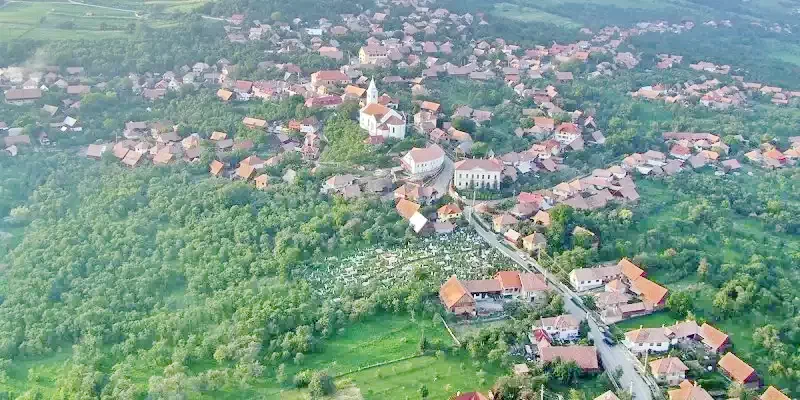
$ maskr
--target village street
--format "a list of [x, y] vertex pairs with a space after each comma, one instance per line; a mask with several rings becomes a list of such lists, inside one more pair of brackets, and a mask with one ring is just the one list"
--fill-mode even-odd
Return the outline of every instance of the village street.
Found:
[[531, 267], [544, 275], [550, 287], [556, 290], [564, 300], [565, 311], [579, 319], [588, 319], [591, 335], [594, 340], [594, 344], [600, 355], [605, 370], [612, 374], [620, 367], [623, 373], [618, 382], [623, 390], [631, 390], [634, 398], [638, 400], [650, 400], [654, 398], [646, 381], [638, 372], [628, 352], [621, 345], [609, 346], [603, 342], [603, 335], [597, 322], [572, 300], [578, 296], [559, 281], [537, 262], [521, 252], [511, 250], [500, 242], [494, 233], [485, 229], [472, 218], [472, 207], [466, 206], [464, 212], [465, 216], [477, 232], [485, 241], [518, 264], [527, 272], [534, 272]]
[[441, 170], [436, 176], [428, 179], [425, 185], [434, 187], [439, 196], [443, 196], [448, 193], [448, 189], [451, 181], [452, 181], [454, 172], [454, 162], [449, 156], [445, 156]]

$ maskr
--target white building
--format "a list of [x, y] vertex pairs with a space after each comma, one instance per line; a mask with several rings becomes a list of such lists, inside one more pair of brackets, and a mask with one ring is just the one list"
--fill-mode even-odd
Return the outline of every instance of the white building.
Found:
[[440, 146], [435, 144], [425, 148], [413, 148], [401, 158], [401, 163], [404, 170], [410, 175], [412, 179], [420, 179], [431, 175], [439, 171], [444, 162], [445, 153]]
[[454, 173], [454, 184], [457, 189], [464, 189], [472, 187], [495, 189], [499, 189], [501, 181], [501, 175], [504, 167], [501, 161], [497, 159], [466, 159], [456, 163]]
[[607, 267], [585, 268], [581, 268], [572, 270], [569, 275], [570, 283], [576, 291], [580, 292], [600, 287], [622, 275], [621, 269], [617, 266], [605, 266]]
[[533, 324], [533, 329], [542, 328], [554, 339], [562, 341], [568, 341], [577, 340], [579, 336], [579, 332], [580, 320], [569, 314], [566, 314], [554, 317], [542, 318]]
[[383, 105], [378, 102], [378, 92], [373, 78], [367, 91], [367, 99], [366, 104], [359, 112], [359, 123], [361, 128], [367, 130], [370, 136], [381, 136], [385, 138], [389, 138], [404, 139], [406, 130], [406, 123], [405, 118], [400, 112]]
[[671, 345], [678, 342], [668, 336], [668, 331], [664, 328], [639, 328], [625, 333], [625, 338], [622, 343], [632, 352], [637, 353], [659, 353], [668, 351]]

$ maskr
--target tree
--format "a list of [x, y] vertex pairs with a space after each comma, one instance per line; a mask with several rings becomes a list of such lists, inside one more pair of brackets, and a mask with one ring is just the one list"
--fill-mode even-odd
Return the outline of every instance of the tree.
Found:
[[707, 258], [703, 257], [698, 265], [697, 272], [698, 276], [700, 279], [704, 279], [707, 277], [709, 270], [709, 264]]
[[421, 354], [425, 352], [426, 350], [428, 345], [424, 330], [421, 333], [420, 339], [418, 345], [418, 352]]
[[278, 11], [274, 11], [270, 16], [270, 18], [271, 20], [276, 22], [281, 21], [282, 17], [282, 13]]
[[694, 300], [691, 294], [687, 291], [676, 291], [669, 296], [666, 304], [671, 314], [676, 318], [681, 319], [686, 317], [693, 309]]
[[778, 330], [773, 324], [768, 324], [761, 327], [756, 328], [752, 336], [754, 343], [758, 346], [770, 351], [780, 345], [780, 339]]
[[584, 295], [580, 297], [584, 305], [591, 310], [597, 310], [596, 299], [594, 296], [590, 295]]
[[336, 391], [336, 388], [332, 378], [326, 371], [322, 370], [320, 371], [315, 371], [312, 375], [308, 384], [309, 392], [312, 397], [319, 397], [331, 395]]
[[418, 389], [418, 392], [420, 396], [420, 398], [425, 399], [429, 396], [429, 391], [426, 385], [425, 384], [421, 384]]
[[303, 370], [299, 372], [295, 375], [293, 379], [293, 383], [296, 387], [301, 388], [308, 387], [311, 381], [314, 371], [306, 369], [308, 370]]
[[476, 124], [473, 120], [462, 117], [456, 117], [451, 123], [454, 128], [461, 131], [469, 133], [474, 133], [476, 129]]
[[579, 337], [582, 339], [588, 338], [588, 334], [590, 331], [590, 329], [588, 321], [584, 319], [580, 321], [579, 326]]
[[578, 390], [573, 388], [569, 390], [569, 392], [568, 396], [569, 400], [586, 400], [586, 396], [584, 392]]
[[285, 364], [281, 363], [278, 367], [276, 373], [276, 380], [279, 385], [283, 385], [287, 382], [287, 378], [285, 370]]
[[575, 382], [581, 374], [581, 368], [573, 361], [566, 362], [558, 360], [550, 364], [550, 369], [554, 377], [563, 385], [569, 385]]

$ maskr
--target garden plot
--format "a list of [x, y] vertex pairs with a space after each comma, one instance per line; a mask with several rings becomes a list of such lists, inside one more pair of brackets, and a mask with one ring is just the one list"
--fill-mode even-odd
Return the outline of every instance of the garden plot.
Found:
[[460, 231], [451, 235], [425, 238], [411, 243], [404, 247], [388, 248], [377, 246], [360, 251], [345, 257], [330, 257], [323, 262], [312, 263], [305, 277], [320, 294], [330, 294], [337, 285], [360, 285], [366, 287], [390, 287], [398, 283], [407, 281], [415, 276], [424, 275], [428, 281], [438, 283], [444, 282], [449, 276], [454, 274], [463, 279], [475, 279], [488, 277], [498, 270], [515, 268], [511, 261], [487, 244], [473, 231]]

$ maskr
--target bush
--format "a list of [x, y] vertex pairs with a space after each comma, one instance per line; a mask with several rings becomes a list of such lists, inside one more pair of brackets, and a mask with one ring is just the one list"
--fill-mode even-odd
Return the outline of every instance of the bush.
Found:
[[318, 371], [314, 372], [308, 385], [309, 391], [312, 397], [318, 397], [330, 395], [334, 393], [336, 389], [333, 379], [326, 371]]
[[312, 379], [313, 371], [309, 370], [302, 370], [296, 374], [293, 380], [294, 385], [298, 388], [303, 388], [308, 387]]

